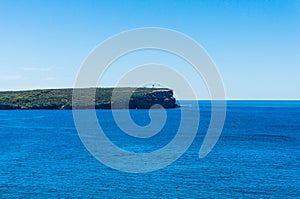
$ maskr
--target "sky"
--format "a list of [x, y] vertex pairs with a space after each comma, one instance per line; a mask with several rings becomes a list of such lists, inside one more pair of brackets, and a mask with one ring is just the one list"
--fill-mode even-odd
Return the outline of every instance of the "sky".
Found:
[[[300, 99], [300, 1], [280, 0], [266, 1], [262, 0], [244, 1], [196, 1], [157, 0], [149, 1], [103, 1], [49, 0], [41, 1], [25, 0], [0, 0], [0, 90], [21, 90], [45, 88], [60, 88], [73, 87], [81, 65], [94, 48], [109, 37], [130, 29], [148, 27], [160, 27], [178, 31], [192, 38], [204, 48], [216, 65], [222, 77], [228, 99]], [[118, 73], [128, 66], [135, 64], [159, 59], [175, 65], [176, 69], [185, 71], [196, 82], [198, 81], [189, 70], [183, 70], [184, 64], [179, 65], [180, 61], [171, 56], [149, 51], [149, 53], [145, 52], [123, 59], [123, 63], [116, 64], [110, 71], [101, 86], [112, 86]], [[199, 89], [197, 96], [205, 98], [202, 94], [202, 86], [195, 86], [195, 90]]]

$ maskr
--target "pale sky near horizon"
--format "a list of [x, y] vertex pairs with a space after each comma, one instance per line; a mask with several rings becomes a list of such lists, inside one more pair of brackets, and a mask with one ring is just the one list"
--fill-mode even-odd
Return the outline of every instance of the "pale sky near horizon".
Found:
[[[281, 0], [267, 1], [262, 0], [250, 1], [170, 1], [94, 1], [48, 0], [44, 1], [36, 0], [0, 0], [0, 90], [22, 90], [44, 88], [59, 88], [72, 87], [81, 64], [95, 47], [106, 39], [111, 36], [130, 29], [146, 27], [158, 27], [172, 29], [184, 33], [203, 46], [215, 63], [222, 76], [228, 99], [300, 99], [300, 5], [300, 1]], [[150, 52], [150, 55], [138, 54], [142, 61], [159, 57], [168, 60], [173, 59], [165, 55], [158, 55], [154, 52]], [[131, 64], [128, 58], [111, 70], [111, 74], [118, 73], [119, 67]], [[110, 86], [113, 80], [111, 75], [103, 86]]]

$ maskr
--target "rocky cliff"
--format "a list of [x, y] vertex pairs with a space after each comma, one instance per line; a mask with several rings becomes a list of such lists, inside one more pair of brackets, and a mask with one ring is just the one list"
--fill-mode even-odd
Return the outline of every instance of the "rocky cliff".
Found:
[[[79, 89], [82, 93], [81, 97], [88, 100], [88, 104], [80, 101], [73, 107], [72, 98], [73, 89], [49, 89], [25, 91], [20, 91], [0, 92], [0, 110], [25, 109], [44, 109], [55, 110], [84, 109], [89, 109], [93, 108], [100, 109], [148, 109], [152, 107], [157, 108], [177, 108], [176, 100], [173, 96], [173, 91], [169, 89], [147, 88], [88, 88], [86, 89]], [[90, 89], [96, 90], [96, 95], [92, 101], [93, 97], [89, 95]], [[116, 100], [112, 100], [112, 92], [116, 92], [117, 96]], [[93, 101], [96, 103], [89, 103]]]
[[152, 107], [155, 108], [162, 108], [160, 107], [167, 108], [175, 108], [179, 106], [176, 104], [176, 100], [173, 96], [173, 91], [168, 89], [169, 90], [164, 89], [166, 90], [157, 90], [146, 93], [144, 95], [131, 98], [129, 101], [124, 100], [113, 102], [112, 104], [108, 104], [102, 105], [102, 107], [120, 109], [126, 108], [133, 109], [148, 109]]

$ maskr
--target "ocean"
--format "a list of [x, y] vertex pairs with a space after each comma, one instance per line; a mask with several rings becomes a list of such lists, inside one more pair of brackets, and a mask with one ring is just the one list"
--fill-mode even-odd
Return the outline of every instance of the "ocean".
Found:
[[[226, 120], [221, 136], [214, 148], [205, 158], [200, 159], [198, 154], [210, 121], [210, 101], [180, 101], [181, 106], [192, 108], [197, 102], [200, 106], [200, 120], [197, 135], [189, 149], [176, 161], [162, 169], [147, 173], [128, 173], [115, 170], [96, 160], [83, 145], [76, 130], [73, 119], [72, 111], [44, 110], [20, 110], [0, 111], [0, 198], [44, 198], [48, 197], [61, 198], [164, 198], [300, 198], [300, 101], [228, 101]], [[115, 123], [110, 110], [96, 110], [100, 125], [114, 144], [125, 150], [137, 153], [147, 153], [161, 148], [173, 139], [180, 124], [180, 108], [166, 110], [168, 116], [166, 124], [159, 134], [147, 139], [135, 138], [123, 133]], [[140, 125], [147, 125], [150, 121], [148, 110], [130, 110], [133, 120]]]

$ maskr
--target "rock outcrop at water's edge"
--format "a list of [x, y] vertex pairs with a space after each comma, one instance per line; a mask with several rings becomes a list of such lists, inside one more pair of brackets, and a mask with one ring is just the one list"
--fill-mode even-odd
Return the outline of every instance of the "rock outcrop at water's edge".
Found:
[[111, 109], [109, 108], [120, 109], [128, 108], [131, 109], [148, 109], [152, 107], [153, 108], [175, 108], [179, 106], [176, 104], [176, 100], [173, 96], [173, 91], [168, 89], [169, 90], [157, 90], [146, 93], [144, 95], [135, 97], [130, 99], [131, 100], [118, 101], [114, 102], [111, 104], [100, 104], [100, 108], [104, 108]]
[[[72, 98], [73, 89], [49, 89], [25, 91], [20, 91], [0, 92], [0, 110], [17, 110], [22, 109], [32, 110], [36, 109], [53, 110], [87, 109], [137, 109], [162, 108], [174, 108], [179, 107], [176, 103], [176, 99], [174, 98], [172, 90], [165, 88], [117, 88], [117, 91], [114, 91], [118, 96], [115, 100], [111, 100], [112, 92], [116, 88], [89, 88], [85, 89], [80, 89], [83, 98], [88, 99], [88, 104], [80, 101], [73, 107]], [[93, 89], [96, 90], [95, 103], [91, 103], [92, 99], [89, 93], [91, 93], [89, 89]]]

